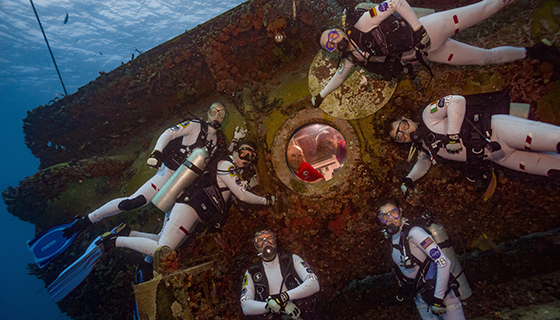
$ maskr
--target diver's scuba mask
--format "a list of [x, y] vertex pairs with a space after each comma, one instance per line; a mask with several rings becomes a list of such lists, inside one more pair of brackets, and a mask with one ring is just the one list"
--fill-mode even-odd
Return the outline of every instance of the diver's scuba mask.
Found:
[[274, 259], [276, 255], [276, 249], [275, 245], [277, 240], [276, 234], [274, 232], [267, 230], [263, 230], [255, 235], [253, 240], [256, 249], [262, 249], [262, 252], [258, 255], [265, 261], [270, 261]]

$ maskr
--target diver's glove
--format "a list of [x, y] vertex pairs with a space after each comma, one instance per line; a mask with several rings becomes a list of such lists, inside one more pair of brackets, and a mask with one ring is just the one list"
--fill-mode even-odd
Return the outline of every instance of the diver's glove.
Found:
[[429, 47], [431, 43], [431, 40], [424, 26], [421, 26], [418, 30], [414, 31], [413, 37], [414, 39], [414, 45], [416, 50], [419, 51], [423, 51]]
[[292, 302], [291, 301], [287, 303], [287, 304], [282, 312], [288, 315], [292, 319], [300, 319], [301, 313], [300, 309]]
[[245, 128], [237, 126], [234, 132], [233, 139], [231, 140], [237, 142], [240, 140], [246, 137], [248, 131]]
[[321, 97], [320, 93], [311, 98], [312, 105], [316, 108], [318, 108], [321, 104], [324, 98], [322, 97]]
[[433, 298], [437, 302], [435, 302], [431, 305], [430, 306], [431, 310], [434, 315], [439, 316], [445, 314], [447, 310], [445, 305], [442, 299]]
[[161, 168], [161, 164], [163, 161], [163, 155], [161, 151], [157, 150], [155, 150], [150, 156], [147, 161], [147, 165], [151, 167], [156, 169], [160, 169]]
[[274, 313], [279, 313], [284, 311], [287, 304], [289, 300], [289, 296], [286, 291], [282, 293], [270, 296], [266, 299], [267, 305], [267, 309]]
[[266, 198], [266, 205], [269, 206], [274, 206], [276, 203], [277, 199], [275, 195], [273, 195], [267, 194], [265, 198]]
[[401, 185], [401, 189], [404, 195], [407, 196], [409, 195], [409, 191], [413, 189], [414, 189], [414, 183], [412, 179], [408, 177], [405, 177]]
[[463, 148], [460, 140], [459, 134], [450, 134], [452, 135], [447, 135], [448, 141], [446, 145], [446, 149], [448, 153], [452, 154], [460, 152]]

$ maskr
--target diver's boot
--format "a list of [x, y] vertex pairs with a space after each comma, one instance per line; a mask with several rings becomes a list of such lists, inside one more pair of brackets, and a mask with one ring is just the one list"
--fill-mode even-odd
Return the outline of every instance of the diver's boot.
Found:
[[154, 255], [154, 259], [153, 264], [154, 274], [157, 274], [165, 276], [174, 272], [178, 269], [179, 265], [177, 253], [173, 249], [168, 246], [162, 246], [157, 249]]
[[560, 177], [560, 170], [552, 169], [550, 169], [547, 173], [547, 177], [556, 178], [554, 179], [559, 179]]
[[136, 280], [136, 284], [138, 284], [149, 281], [149, 280], [153, 279], [154, 275], [153, 267], [152, 263], [149, 263], [145, 261], [141, 261], [137, 268]]
[[63, 231], [63, 236], [67, 238], [71, 238], [74, 234], [79, 233], [83, 231], [92, 224], [94, 224], [92, 222], [87, 215], [83, 216], [76, 221], [73, 225], [67, 228]]
[[548, 39], [543, 39], [538, 43], [530, 47], [526, 47], [526, 57], [532, 59], [536, 59], [541, 61], [545, 61], [551, 63], [555, 69], [555, 71], [560, 72], [560, 51], [547, 40]]
[[116, 227], [112, 230], [103, 234], [100, 239], [96, 243], [97, 245], [101, 245], [102, 252], [106, 252], [111, 249], [115, 247], [117, 237], [124, 236], [126, 237], [130, 235], [131, 231], [131, 228], [122, 222], [120, 225]]

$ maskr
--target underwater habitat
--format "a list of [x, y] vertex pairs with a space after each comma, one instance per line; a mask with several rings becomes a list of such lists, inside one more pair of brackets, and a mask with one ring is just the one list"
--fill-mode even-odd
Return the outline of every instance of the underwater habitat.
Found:
[[[1, 193], [10, 214], [36, 226], [36, 234], [88, 214], [113, 199], [130, 196], [157, 172], [147, 164], [162, 132], [188, 119], [206, 117], [209, 105], [219, 100], [228, 112], [220, 126], [229, 144], [239, 126], [247, 129], [247, 138], [256, 143], [255, 175], [249, 191], [260, 196], [275, 195], [274, 205], [253, 205], [232, 197], [226, 219], [219, 227], [200, 228], [172, 253], [154, 262], [155, 279], [138, 284], [137, 271], [146, 255], [126, 248], [114, 248], [103, 254], [82, 282], [56, 305], [72, 319], [245, 319], [240, 302], [245, 271], [260, 259], [253, 243], [255, 228], [265, 225], [275, 232], [280, 247], [301, 257], [313, 271], [321, 287], [316, 294], [316, 319], [421, 319], [413, 302], [397, 302], [398, 286], [376, 204], [380, 199], [397, 198], [406, 217], [417, 218], [429, 211], [445, 228], [473, 294], [461, 302], [466, 319], [560, 319], [560, 175], [543, 176], [513, 170], [489, 161], [483, 161], [494, 178], [490, 183], [470, 183], [464, 164], [446, 160], [433, 166], [405, 196], [400, 185], [416, 162], [408, 159], [410, 145], [394, 143], [386, 131], [388, 120], [404, 118], [417, 119], [425, 106], [446, 96], [508, 92], [510, 101], [526, 106], [524, 117], [560, 127], [560, 72], [549, 62], [532, 59], [485, 65], [453, 65], [429, 61], [412, 63], [414, 76], [402, 75], [387, 81], [355, 66], [347, 80], [316, 108], [311, 102], [337, 71], [339, 55], [320, 48], [319, 39], [324, 29], [341, 28], [344, 9], [355, 7], [361, 1], [341, 0], [251, 0], [135, 57], [110, 72], [101, 72], [98, 77], [72, 94], [33, 109], [22, 122], [26, 146], [41, 163], [37, 172]], [[555, 0], [516, 0], [481, 22], [452, 36], [453, 40], [485, 49], [501, 46], [530, 47], [545, 38], [560, 49], [560, 2]], [[93, 223], [60, 255], [44, 266], [30, 265], [30, 274], [44, 281], [46, 287], [87, 250], [94, 239], [122, 223], [137, 231], [159, 234], [166, 215], [152, 203]], [[302, 155], [322, 176], [314, 182], [297, 174], [287, 154], [291, 146], [298, 145]], [[472, 0], [409, 0], [410, 7], [432, 9], [434, 13], [478, 3]], [[344, 155], [329, 152], [318, 135], [326, 132], [346, 148]]]

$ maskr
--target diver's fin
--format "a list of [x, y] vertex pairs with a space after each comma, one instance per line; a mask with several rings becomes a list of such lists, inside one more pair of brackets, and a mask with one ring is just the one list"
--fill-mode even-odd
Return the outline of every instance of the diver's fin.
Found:
[[45, 266], [53, 259], [66, 250], [72, 243], [78, 234], [80, 232], [73, 233], [69, 238], [63, 235], [64, 231], [76, 223], [79, 219], [75, 219], [74, 221], [56, 226], [43, 232], [31, 239], [27, 241], [28, 248], [34, 256], [34, 259], [39, 268], [43, 268]]
[[[140, 315], [137, 300], [135, 295], [135, 303], [133, 311], [133, 319], [136, 320], [140, 320]], [[136, 279], [136, 285], [140, 284], [144, 282], [144, 276], [143, 272], [140, 268], [137, 270]]]
[[48, 292], [54, 302], [58, 302], [80, 284], [89, 274], [103, 253], [115, 246], [115, 240], [117, 236], [128, 236], [131, 231], [130, 227], [123, 223], [113, 229], [109, 232], [97, 237], [87, 249], [85, 253], [77, 260], [60, 274], [48, 287]]
[[103, 253], [102, 247], [101, 236], [98, 236], [82, 256], [60, 274], [48, 287], [48, 292], [54, 302], [58, 302], [63, 298], [82, 282], [89, 274]]

